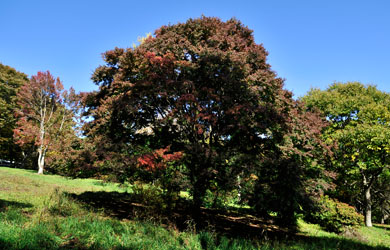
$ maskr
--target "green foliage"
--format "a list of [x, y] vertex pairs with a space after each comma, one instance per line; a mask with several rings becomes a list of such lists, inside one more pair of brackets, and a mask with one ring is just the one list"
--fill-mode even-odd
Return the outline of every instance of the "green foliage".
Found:
[[355, 227], [359, 226], [363, 224], [364, 218], [362, 215], [357, 213], [354, 207], [331, 198], [325, 195], [318, 199], [318, 208], [314, 211], [306, 211], [306, 218], [310, 221], [314, 223], [318, 224], [327, 230], [327, 231], [339, 233], [344, 231], [348, 227]]
[[355, 205], [360, 211], [365, 210], [366, 224], [371, 225], [371, 214], [373, 202], [376, 198], [386, 194], [378, 189], [372, 191], [379, 179], [389, 171], [388, 166], [390, 162], [390, 94], [379, 90], [374, 86], [369, 85], [367, 86], [357, 82], [348, 82], [346, 83], [334, 83], [325, 90], [313, 89], [302, 99], [309, 109], [319, 109], [322, 113], [329, 120], [330, 124], [324, 132], [323, 135], [326, 140], [337, 144], [335, 151], [335, 157], [332, 170], [338, 172], [337, 185], [337, 189], [334, 193], [339, 199]]
[[16, 97], [17, 92], [24, 83], [28, 81], [27, 76], [23, 73], [17, 71], [13, 68], [0, 63], [0, 158], [8, 160], [21, 160], [21, 152], [19, 147], [15, 143], [13, 137], [13, 129], [15, 129], [16, 124], [16, 120], [14, 116], [15, 109], [18, 107]]
[[132, 197], [134, 201], [139, 203], [145, 205], [144, 210], [145, 213], [154, 214], [158, 217], [158, 215], [170, 209], [171, 204], [167, 202], [170, 199], [164, 199], [166, 194], [162, 189], [154, 185], [147, 185], [136, 183], [131, 187], [132, 193]]

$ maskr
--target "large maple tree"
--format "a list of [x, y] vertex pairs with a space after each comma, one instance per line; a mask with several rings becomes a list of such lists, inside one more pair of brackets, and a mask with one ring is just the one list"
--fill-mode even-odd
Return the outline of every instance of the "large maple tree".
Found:
[[86, 128], [88, 135], [94, 137], [100, 147], [104, 147], [103, 156], [123, 154], [123, 164], [132, 164], [151, 170], [173, 168], [188, 179], [195, 209], [198, 212], [207, 191], [214, 182], [234, 185], [239, 173], [243, 174], [243, 168], [252, 169], [274, 157], [279, 158], [284, 152], [287, 156], [296, 143], [286, 139], [296, 123], [292, 118], [298, 104], [291, 97], [291, 93], [283, 89], [283, 80], [277, 76], [266, 61], [267, 53], [263, 46], [255, 42], [252, 31], [235, 18], [224, 22], [217, 18], [204, 17], [173, 25], [163, 26], [156, 31], [154, 35], [145, 38], [139, 46], [126, 49], [116, 48], [103, 54], [106, 65], [97, 68], [92, 78], [95, 83], [99, 85], [99, 89], [85, 98], [88, 110], [87, 114], [93, 118]]

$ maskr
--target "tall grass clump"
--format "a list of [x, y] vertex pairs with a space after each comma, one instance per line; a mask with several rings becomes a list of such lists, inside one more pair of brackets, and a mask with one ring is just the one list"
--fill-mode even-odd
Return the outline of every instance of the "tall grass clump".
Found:
[[51, 215], [56, 216], [62, 216], [79, 215], [83, 215], [87, 212], [83, 209], [82, 209], [81, 205], [77, 203], [71, 198], [69, 194], [62, 192], [57, 188], [54, 191], [44, 203], [43, 208], [43, 210], [49, 212]]

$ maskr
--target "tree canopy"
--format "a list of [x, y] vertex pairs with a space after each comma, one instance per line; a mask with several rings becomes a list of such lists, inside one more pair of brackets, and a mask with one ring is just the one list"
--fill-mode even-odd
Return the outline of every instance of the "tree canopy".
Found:
[[[288, 200], [290, 185], [298, 185], [299, 179], [283, 180], [290, 171], [290, 177], [296, 176], [306, 160], [297, 159], [310, 157], [307, 152], [320, 144], [318, 137], [324, 122], [315, 113], [306, 113], [291, 97], [291, 93], [283, 89], [283, 82], [266, 62], [267, 53], [263, 46], [255, 43], [252, 31], [235, 19], [224, 22], [217, 18], [204, 17], [173, 25], [163, 26], [156, 31], [154, 36], [149, 36], [137, 47], [125, 49], [116, 48], [103, 54], [106, 65], [97, 68], [92, 78], [100, 90], [86, 96], [87, 114], [93, 118], [86, 127], [87, 134], [97, 140], [97, 152], [102, 152], [100, 158], [102, 163], [119, 158], [116, 170], [121, 177], [134, 175], [134, 169], [144, 169], [148, 172], [159, 173], [158, 178], [167, 190], [180, 190], [178, 177], [187, 180], [196, 210], [202, 205], [207, 191], [215, 185], [222, 189], [229, 189], [236, 185], [237, 179], [260, 175], [268, 171], [279, 177], [278, 185], [269, 186], [274, 192], [277, 188]], [[269, 184], [275, 180], [269, 174], [269, 179], [261, 178]], [[291, 202], [290, 210], [296, 204]]]
[[0, 64], [0, 159], [13, 160], [19, 157], [20, 150], [18, 148], [13, 139], [13, 130], [15, 127], [16, 120], [14, 117], [14, 112], [17, 107], [16, 95], [19, 89], [24, 83], [28, 81], [27, 76], [23, 73], [17, 71], [13, 68], [2, 64]]
[[16, 116], [18, 117], [17, 126], [14, 131], [14, 137], [19, 145], [22, 146], [27, 143], [33, 143], [37, 146], [39, 174], [43, 174], [46, 154], [55, 145], [59, 145], [61, 140], [65, 138], [65, 131], [69, 131], [72, 133], [73, 112], [69, 108], [71, 104], [75, 101], [75, 96], [74, 91], [64, 91], [63, 86], [59, 78], [55, 79], [48, 70], [47, 72], [40, 72], [36, 75], [31, 77], [30, 81], [25, 83], [21, 88], [17, 94], [19, 107], [16, 111]]
[[[323, 91], [316, 89], [311, 90], [303, 99], [308, 108], [318, 108], [330, 122], [330, 124], [325, 134], [328, 139], [338, 142], [338, 148], [336, 151], [336, 161], [335, 163], [337, 171], [340, 175], [340, 188], [343, 187], [349, 190], [349, 199], [355, 196], [350, 194], [356, 192], [361, 196], [356, 199], [362, 201], [365, 213], [366, 221], [366, 226], [372, 226], [371, 219], [372, 202], [371, 193], [371, 189], [385, 171], [388, 171], [390, 155], [390, 95], [377, 89], [375, 86], [366, 86], [357, 82], [349, 82], [345, 83], [334, 83], [327, 89]], [[356, 201], [350, 200], [346, 200], [351, 203], [356, 203]]]

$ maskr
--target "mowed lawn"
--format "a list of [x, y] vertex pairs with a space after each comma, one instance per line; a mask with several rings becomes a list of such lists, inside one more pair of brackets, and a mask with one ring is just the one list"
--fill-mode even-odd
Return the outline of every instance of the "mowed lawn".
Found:
[[196, 232], [195, 227], [189, 223], [188, 228], [183, 230], [172, 227], [152, 219], [139, 218], [135, 216], [124, 218], [115, 217], [101, 209], [95, 209], [92, 202], [88, 204], [74, 199], [72, 195], [79, 195], [103, 192], [106, 196], [122, 194], [126, 197], [126, 192], [132, 193], [131, 188], [92, 179], [71, 179], [54, 175], [37, 175], [35, 171], [0, 167], [0, 249], [390, 249], [390, 227], [378, 225], [372, 228], [361, 228], [354, 232], [348, 233], [342, 236], [323, 231], [319, 226], [306, 223], [302, 221], [299, 222], [301, 232], [296, 235], [278, 239], [234, 237], [221, 235], [211, 229], [204, 231]]

